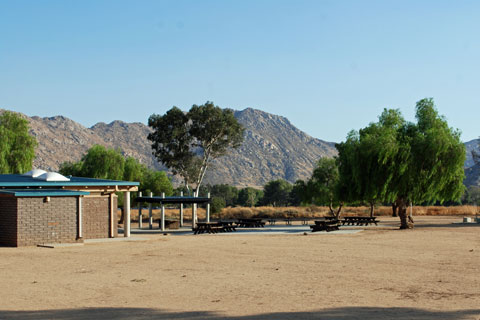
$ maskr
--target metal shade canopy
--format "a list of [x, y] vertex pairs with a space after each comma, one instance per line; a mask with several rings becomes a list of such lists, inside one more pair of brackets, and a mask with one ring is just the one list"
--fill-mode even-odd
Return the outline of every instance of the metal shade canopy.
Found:
[[168, 204], [176, 203], [180, 204], [203, 203], [208, 203], [212, 200], [211, 199], [207, 197], [163, 197], [157, 196], [149, 197], [144, 196], [140, 197], [136, 197], [134, 200], [137, 202], [155, 203]]

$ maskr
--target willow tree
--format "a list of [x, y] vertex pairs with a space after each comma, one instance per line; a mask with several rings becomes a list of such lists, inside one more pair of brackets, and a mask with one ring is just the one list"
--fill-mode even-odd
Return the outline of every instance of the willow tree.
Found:
[[[370, 199], [387, 202], [394, 202], [400, 218], [402, 229], [413, 227], [413, 221], [409, 221], [407, 217], [407, 207], [409, 203], [440, 202], [459, 199], [464, 191], [463, 181], [464, 177], [463, 164], [465, 160], [465, 146], [460, 140], [460, 132], [449, 127], [445, 118], [439, 115], [434, 105], [433, 99], [423, 99], [416, 103], [416, 117], [417, 123], [406, 122], [398, 110], [384, 110], [377, 123], [373, 123], [359, 132], [356, 148], [353, 152], [349, 149], [339, 148], [340, 169], [344, 165], [350, 174], [342, 179], [352, 181], [351, 188], [355, 188], [351, 193], [353, 197], [368, 201]], [[353, 161], [342, 163], [342, 159], [349, 159], [356, 156], [357, 162]], [[344, 171], [340, 170], [341, 176]]]
[[28, 131], [29, 130], [28, 121], [17, 114], [6, 110], [0, 117], [0, 173], [7, 174], [13, 174], [24, 173], [32, 169], [33, 161], [35, 157], [35, 148], [37, 144], [35, 137], [31, 136]]
[[320, 205], [327, 205], [331, 214], [337, 218], [340, 216], [344, 201], [343, 194], [341, 191], [339, 170], [336, 159], [331, 158], [320, 158], [315, 167], [311, 177], [306, 184], [306, 193], [311, 202]]
[[211, 102], [207, 102], [203, 105], [193, 105], [189, 112], [185, 113], [176, 107], [171, 108], [164, 116], [154, 114], [149, 117], [148, 124], [154, 131], [147, 136], [152, 143], [153, 153], [159, 161], [169, 168], [173, 173], [182, 177], [187, 188], [192, 184], [195, 189], [195, 196], [197, 196], [204, 177], [213, 160], [226, 154], [229, 149], [239, 147], [243, 141], [243, 135], [244, 129], [236, 119], [232, 110], [228, 109], [222, 109]]

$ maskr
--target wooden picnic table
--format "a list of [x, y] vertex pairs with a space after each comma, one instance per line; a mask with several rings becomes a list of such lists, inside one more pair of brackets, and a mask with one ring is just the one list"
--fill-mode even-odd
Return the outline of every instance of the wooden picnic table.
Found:
[[229, 232], [236, 231], [236, 226], [233, 221], [223, 221], [221, 220], [217, 222], [223, 227], [224, 231]]
[[236, 223], [237, 223], [237, 227], [252, 228], [259, 227], [263, 227], [265, 226], [265, 222], [263, 222], [261, 218], [250, 218], [246, 219], [238, 219]]
[[310, 227], [312, 230], [312, 232], [320, 231], [324, 231], [328, 232], [336, 230], [339, 230], [339, 227], [340, 221], [335, 219], [325, 219], [321, 220], [316, 220], [314, 221], [315, 225], [311, 225]]
[[221, 223], [215, 222], [197, 222], [196, 226], [197, 227], [193, 229], [195, 235], [196, 234], [208, 233], [210, 234], [214, 233], [223, 232], [225, 231]]
[[366, 225], [373, 224], [378, 225], [377, 223], [381, 221], [376, 220], [376, 217], [348, 216], [344, 217], [342, 221], [342, 225], [363, 225], [368, 226]]

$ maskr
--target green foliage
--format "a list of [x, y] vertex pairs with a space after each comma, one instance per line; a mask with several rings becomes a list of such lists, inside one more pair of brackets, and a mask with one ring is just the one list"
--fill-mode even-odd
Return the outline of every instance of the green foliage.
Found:
[[289, 197], [293, 187], [290, 183], [284, 180], [280, 179], [278, 180], [270, 181], [264, 186], [262, 202], [263, 205], [282, 206], [287, 206], [289, 203]]
[[24, 173], [32, 169], [32, 164], [35, 157], [35, 148], [37, 145], [36, 139], [28, 133], [28, 121], [17, 114], [6, 110], [0, 117], [0, 173], [5, 174], [13, 174]]
[[[95, 145], [86, 152], [81, 161], [74, 163], [68, 162], [61, 164], [59, 172], [64, 175], [67, 175], [116, 180], [132, 181], [136, 181], [140, 182], [139, 190], [147, 194], [151, 192], [155, 195], [160, 195], [164, 192], [168, 196], [172, 195], [173, 191], [173, 187], [170, 180], [165, 172], [153, 170], [140, 163], [133, 157], [128, 157], [125, 159], [119, 150], [109, 149], [99, 145]], [[123, 200], [120, 196], [119, 201], [120, 206]]]
[[251, 187], [248, 187], [241, 189], [238, 194], [238, 205], [246, 207], [253, 207], [257, 205], [263, 197], [263, 191]]
[[462, 197], [462, 203], [465, 204], [480, 205], [480, 187], [476, 186], [469, 186]]
[[290, 205], [295, 206], [300, 206], [304, 203], [309, 203], [309, 199], [307, 199], [307, 192], [308, 194], [307, 185], [303, 180], [297, 180], [293, 186], [289, 196], [290, 200]]
[[416, 124], [405, 121], [398, 110], [384, 110], [377, 123], [371, 124], [357, 133], [351, 132], [344, 143], [337, 145], [340, 180], [339, 185], [344, 197], [350, 200], [362, 200], [372, 202], [378, 201], [389, 202], [395, 201], [399, 211], [403, 228], [409, 227], [406, 217], [406, 205], [410, 202], [416, 203], [435, 202], [441, 202], [459, 199], [464, 189], [463, 183], [464, 175], [463, 166], [465, 159], [465, 146], [460, 140], [460, 131], [449, 128], [445, 118], [439, 116], [432, 99], [421, 99], [416, 106]]
[[219, 197], [225, 200], [225, 206], [233, 206], [237, 204], [237, 202], [239, 191], [236, 187], [228, 185], [229, 184], [218, 184], [210, 187], [211, 198], [212, 197]]
[[226, 204], [224, 199], [220, 197], [212, 197], [211, 202], [211, 211], [213, 214], [220, 213], [223, 208], [225, 208]]
[[[343, 206], [344, 200], [341, 193], [342, 189], [340, 183], [340, 177], [339, 170], [336, 159], [328, 158], [320, 158], [313, 172], [312, 176], [303, 188], [305, 189], [304, 198], [305, 203], [312, 203], [318, 205], [328, 205], [331, 215], [339, 216]], [[334, 210], [334, 206], [338, 206], [338, 209]]]
[[147, 137], [151, 141], [154, 154], [158, 160], [184, 179], [185, 185], [194, 184], [197, 191], [197, 195], [207, 169], [212, 160], [225, 154], [229, 148], [238, 148], [243, 141], [243, 128], [235, 118], [232, 110], [219, 108], [210, 101], [201, 106], [193, 105], [189, 112], [185, 113], [175, 106], [162, 116], [154, 114], [149, 117], [148, 124], [154, 131]]
[[102, 179], [121, 180], [123, 177], [125, 165], [125, 160], [119, 150], [107, 149], [103, 146], [99, 145], [94, 145], [86, 152], [88, 153], [82, 157], [82, 168], [81, 172], [82, 176]]
[[140, 181], [140, 186], [139, 190], [144, 192], [145, 196], [151, 192], [155, 195], [160, 195], [164, 192], [166, 196], [171, 196], [173, 193], [173, 188], [172, 184], [170, 180], [164, 171], [156, 171], [148, 169], [144, 171], [144, 173]]

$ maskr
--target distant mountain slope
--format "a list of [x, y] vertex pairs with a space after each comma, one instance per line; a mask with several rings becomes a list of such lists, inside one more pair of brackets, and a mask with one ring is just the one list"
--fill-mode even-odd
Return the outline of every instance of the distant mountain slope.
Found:
[[465, 143], [466, 148], [467, 152], [466, 154], [467, 158], [465, 162], [465, 167], [468, 168], [474, 166], [475, 163], [474, 163], [472, 155], [472, 151], [474, 150], [478, 153], [480, 153], [480, 146], [479, 148], [480, 139], [475, 139]]
[[238, 186], [263, 186], [266, 182], [276, 179], [284, 179], [293, 183], [298, 179], [309, 179], [317, 160], [321, 157], [332, 157], [337, 153], [334, 144], [313, 138], [293, 126], [287, 118], [249, 108], [242, 111], [235, 112], [235, 116], [245, 128], [245, 142], [240, 148], [233, 150], [226, 156], [214, 162], [215, 170], [211, 170], [206, 178], [207, 182], [214, 183], [220, 181]]
[[[288, 119], [251, 108], [235, 112], [235, 116], [245, 127], [245, 142], [239, 149], [229, 152], [227, 156], [215, 160], [213, 168], [206, 173], [205, 182], [213, 184], [226, 183], [238, 186], [250, 186], [261, 187], [267, 182], [274, 179], [285, 179], [293, 183], [298, 179], [309, 179], [315, 163], [321, 157], [332, 157], [337, 153], [334, 144], [310, 137], [291, 124]], [[147, 138], [150, 128], [142, 123], [127, 123], [120, 121], [115, 121], [109, 124], [97, 123], [89, 129], [72, 120], [62, 116], [40, 118], [36, 116], [30, 118], [25, 116], [30, 123], [31, 132], [37, 139], [39, 145], [36, 151], [35, 167], [51, 170], [58, 170], [60, 164], [66, 161], [78, 161], [92, 145], [97, 144], [112, 148], [120, 148], [125, 155], [136, 157], [142, 164], [159, 169], [163, 168], [152, 155], [150, 144]]]
[[466, 177], [464, 181], [464, 183], [467, 187], [470, 186], [480, 186], [480, 163], [477, 164], [469, 168], [465, 169], [465, 173]]

